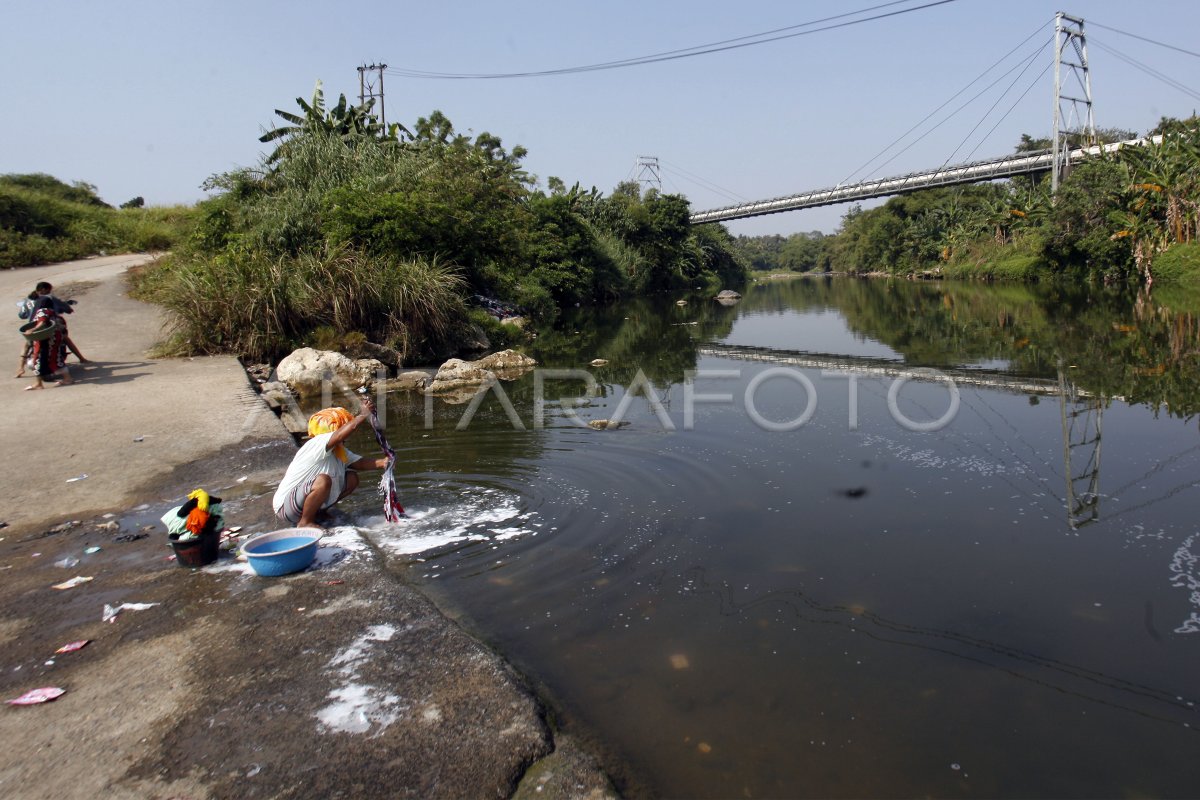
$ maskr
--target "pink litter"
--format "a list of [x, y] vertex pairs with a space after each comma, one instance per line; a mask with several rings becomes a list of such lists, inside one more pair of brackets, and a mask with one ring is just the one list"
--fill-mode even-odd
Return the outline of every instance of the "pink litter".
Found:
[[45, 687], [32, 690], [17, 698], [5, 701], [9, 705], [31, 705], [43, 703], [54, 700], [65, 693], [64, 689], [56, 687]]
[[60, 654], [78, 651], [90, 643], [91, 640], [81, 640], [79, 641], [71, 642], [59, 648], [55, 652], [55, 654]]

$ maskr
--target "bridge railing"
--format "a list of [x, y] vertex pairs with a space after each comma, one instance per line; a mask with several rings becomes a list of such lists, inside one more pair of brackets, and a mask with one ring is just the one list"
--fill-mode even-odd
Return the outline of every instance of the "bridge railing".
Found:
[[[999, 159], [974, 162], [863, 182], [846, 186], [841, 185], [783, 197], [745, 203], [692, 213], [689, 220], [693, 224], [717, 222], [899, 194], [924, 189], [994, 180], [1051, 170], [1052, 154], [1049, 150], [1015, 154]], [[1069, 163], [1073, 164], [1093, 156], [1115, 152], [1121, 148], [1161, 142], [1161, 135], [1071, 150], [1068, 156]]]

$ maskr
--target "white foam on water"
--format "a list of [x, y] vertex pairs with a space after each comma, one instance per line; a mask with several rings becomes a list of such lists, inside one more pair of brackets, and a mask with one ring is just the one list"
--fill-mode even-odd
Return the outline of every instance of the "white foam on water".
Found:
[[507, 541], [526, 535], [536, 535], [536, 523], [531, 522], [537, 515], [533, 512], [521, 512], [519, 495], [504, 493], [496, 489], [466, 490], [447, 505], [407, 509], [406, 518], [396, 523], [387, 523], [382, 516], [361, 520], [362, 527], [381, 548], [394, 555], [414, 555], [456, 544], [470, 542]]

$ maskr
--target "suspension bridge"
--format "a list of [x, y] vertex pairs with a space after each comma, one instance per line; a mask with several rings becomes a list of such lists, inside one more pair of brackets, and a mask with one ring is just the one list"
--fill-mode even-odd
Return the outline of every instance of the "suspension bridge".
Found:
[[1073, 166], [1087, 159], [1128, 147], [1161, 141], [1161, 137], [1139, 138], [1109, 144], [1069, 147], [1067, 141], [1096, 143], [1096, 136], [1084, 20], [1059, 12], [1055, 18], [1054, 49], [1054, 115], [1050, 150], [1019, 153], [996, 159], [968, 162], [900, 175], [837, 185], [764, 200], [751, 201], [690, 213], [691, 224], [716, 223], [751, 217], [902, 194], [919, 190], [998, 180], [1023, 175], [1051, 173], [1051, 192], [1057, 190], [1060, 181]]

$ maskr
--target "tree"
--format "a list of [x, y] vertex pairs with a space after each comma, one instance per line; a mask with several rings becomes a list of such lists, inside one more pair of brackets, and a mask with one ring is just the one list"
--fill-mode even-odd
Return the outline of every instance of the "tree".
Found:
[[258, 141], [266, 143], [276, 141], [281, 142], [267, 159], [266, 164], [272, 164], [287, 154], [288, 140], [303, 133], [321, 133], [346, 139], [359, 136], [398, 141], [401, 132], [410, 135], [407, 129], [397, 123], [388, 126], [386, 130], [378, 118], [371, 113], [375, 101], [374, 97], [359, 105], [349, 105], [344, 94], [339, 95], [338, 103], [332, 109], [326, 110], [322, 82], [318, 79], [311, 101], [306, 102], [303, 98], [295, 98], [303, 113], [299, 115], [279, 109], [274, 110], [277, 115], [290, 124], [282, 127], [275, 127], [260, 137]]

